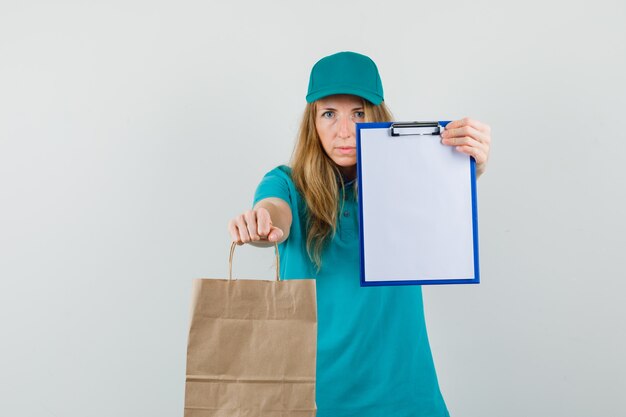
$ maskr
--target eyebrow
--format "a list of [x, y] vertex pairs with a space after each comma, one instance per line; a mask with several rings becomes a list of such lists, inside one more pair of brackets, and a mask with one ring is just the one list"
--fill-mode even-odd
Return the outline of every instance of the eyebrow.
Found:
[[[337, 109], [332, 107], [323, 107], [318, 108], [318, 111], [337, 111]], [[351, 111], [363, 110], [364, 108], [363, 106], [359, 106], [352, 109]]]

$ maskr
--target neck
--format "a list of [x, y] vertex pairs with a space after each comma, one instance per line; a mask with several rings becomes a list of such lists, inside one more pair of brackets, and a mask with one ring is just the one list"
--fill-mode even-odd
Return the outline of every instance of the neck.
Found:
[[357, 169], [355, 164], [354, 166], [346, 167], [339, 167], [340, 172], [343, 178], [344, 182], [349, 182], [355, 179], [357, 175]]

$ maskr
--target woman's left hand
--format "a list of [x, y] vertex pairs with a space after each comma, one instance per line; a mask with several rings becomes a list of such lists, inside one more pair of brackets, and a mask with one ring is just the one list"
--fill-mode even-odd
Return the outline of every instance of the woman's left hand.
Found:
[[485, 171], [487, 162], [489, 157], [491, 137], [491, 126], [467, 117], [460, 120], [453, 121], [448, 124], [442, 134], [442, 143], [451, 146], [455, 146], [457, 151], [464, 153], [473, 157], [476, 162], [476, 176], [478, 177]]

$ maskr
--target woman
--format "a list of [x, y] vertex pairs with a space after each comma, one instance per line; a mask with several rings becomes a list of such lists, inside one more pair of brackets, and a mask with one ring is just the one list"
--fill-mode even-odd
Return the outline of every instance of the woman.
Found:
[[[376, 65], [366, 56], [350, 52], [341, 52], [322, 59], [312, 68], [306, 106], [291, 166], [280, 166], [267, 173], [256, 190], [253, 208], [230, 221], [229, 228], [233, 241], [261, 246], [279, 244], [282, 278], [315, 278], [318, 304], [318, 334], [316, 399], [318, 417], [377, 416], [449, 416], [439, 389], [424, 321], [421, 286], [360, 287], [356, 175], [356, 122], [393, 120], [384, 102], [382, 85]], [[484, 172], [489, 152], [490, 127], [471, 119], [464, 119], [449, 123], [442, 137], [442, 143], [474, 157], [478, 176]]]

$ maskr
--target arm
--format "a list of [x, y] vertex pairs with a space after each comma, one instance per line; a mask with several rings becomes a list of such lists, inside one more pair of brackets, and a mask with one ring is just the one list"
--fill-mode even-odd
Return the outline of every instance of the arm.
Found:
[[228, 227], [230, 233], [233, 241], [240, 245], [248, 243], [258, 247], [267, 247], [272, 246], [276, 243], [281, 243], [288, 238], [292, 220], [292, 213], [289, 204], [280, 198], [266, 198], [259, 201], [252, 209], [241, 214], [230, 221]]

